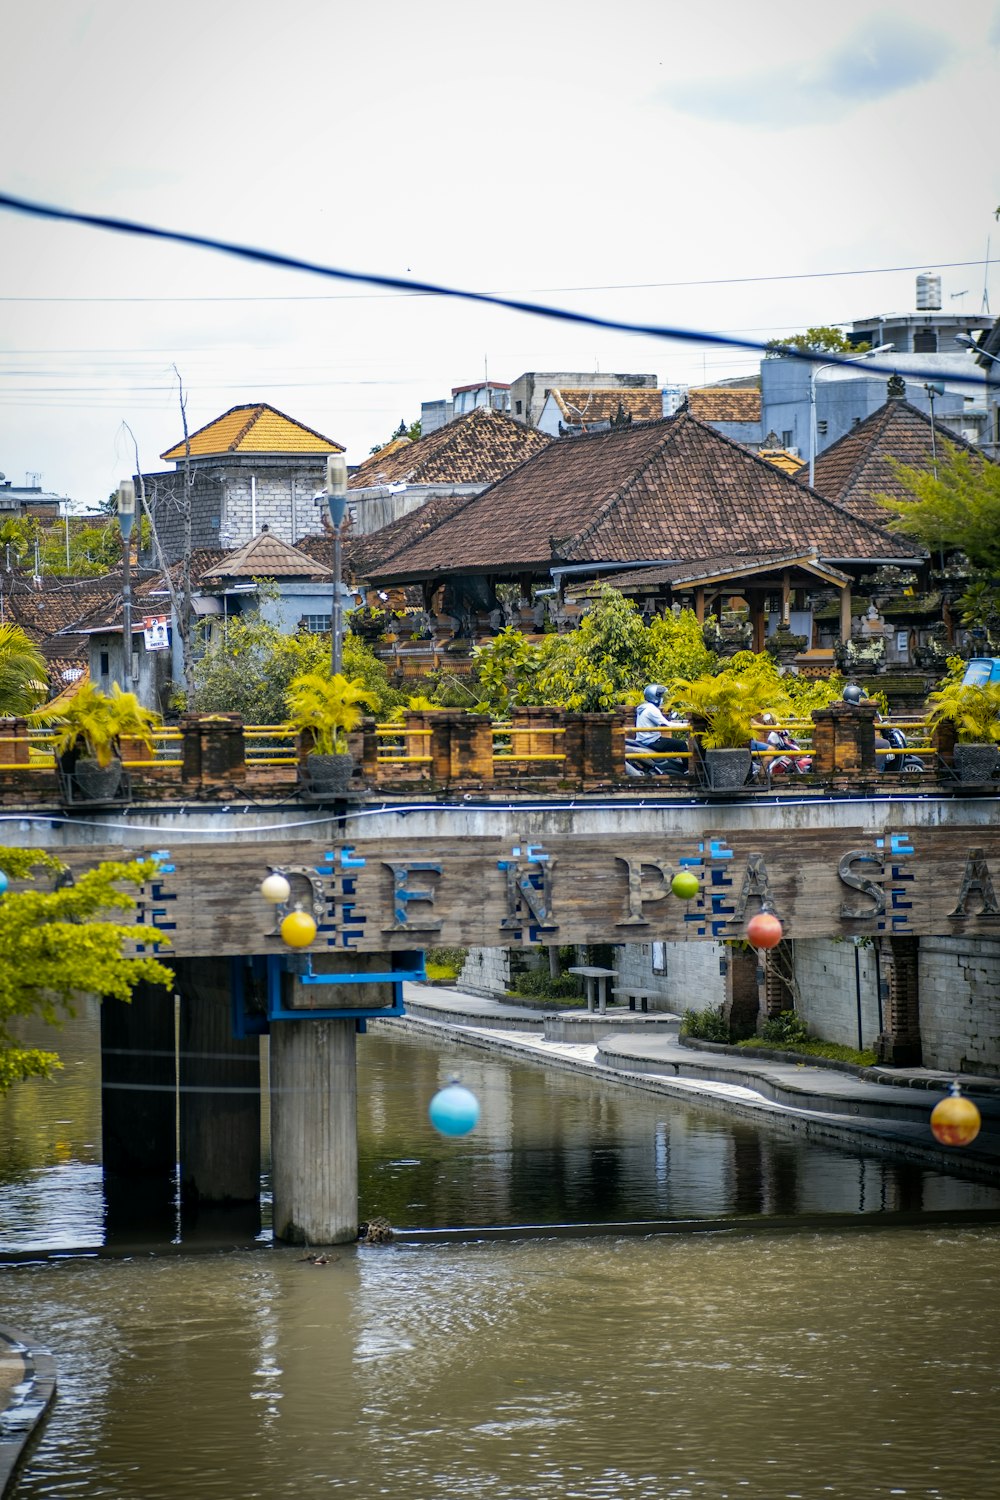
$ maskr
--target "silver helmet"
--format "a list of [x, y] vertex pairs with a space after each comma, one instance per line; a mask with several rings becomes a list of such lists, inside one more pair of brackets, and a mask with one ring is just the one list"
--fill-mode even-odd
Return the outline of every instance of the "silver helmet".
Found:
[[644, 690], [644, 700], [659, 707], [662, 702], [665, 692], [664, 686], [657, 684], [649, 684]]

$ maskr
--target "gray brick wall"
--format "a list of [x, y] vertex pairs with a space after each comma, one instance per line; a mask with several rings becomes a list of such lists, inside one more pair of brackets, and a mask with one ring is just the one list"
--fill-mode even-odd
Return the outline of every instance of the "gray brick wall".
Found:
[[[816, 939], [795, 941], [793, 947], [794, 967], [800, 993], [799, 1013], [810, 1031], [820, 1039], [853, 1047], [872, 1047], [880, 1030], [877, 985], [876, 953], [873, 946], [857, 948], [857, 971], [855, 965], [855, 944], [849, 940]], [[858, 997], [859, 987], [861, 1010], [860, 1044], [858, 1018]]]
[[657, 997], [649, 1002], [650, 1009], [681, 1013], [686, 1009], [700, 1010], [721, 1006], [725, 997], [725, 982], [718, 965], [723, 950], [721, 944], [705, 941], [662, 944], [666, 975], [653, 973], [653, 944], [629, 944], [619, 948], [616, 966], [622, 982], [634, 984], [639, 987], [656, 991]]
[[921, 1033], [924, 1066], [974, 1073], [992, 1077], [1000, 1076], [1000, 942], [965, 938], [925, 937], [920, 939], [918, 967]]

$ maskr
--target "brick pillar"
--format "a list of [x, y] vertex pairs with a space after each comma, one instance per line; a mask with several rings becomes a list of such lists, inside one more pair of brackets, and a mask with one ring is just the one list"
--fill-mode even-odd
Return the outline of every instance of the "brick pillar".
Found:
[[376, 734], [376, 721], [374, 717], [365, 716], [362, 721], [360, 736], [361, 741], [360, 760], [363, 778], [372, 784], [379, 775], [378, 759], [379, 747], [379, 740]]
[[936, 754], [944, 765], [951, 767], [954, 763], [954, 753], [956, 741], [956, 729], [954, 723], [950, 721], [941, 721], [931, 730], [930, 741]]
[[0, 718], [0, 766], [28, 765], [30, 759], [28, 726], [27, 719], [20, 717]]
[[898, 1067], [918, 1067], [922, 1065], [919, 1007], [918, 964], [919, 938], [893, 936], [879, 940], [883, 978], [887, 980], [887, 994], [883, 1018], [883, 1030], [876, 1042], [876, 1056], [881, 1064]]
[[244, 781], [246, 772], [244, 730], [242, 718], [236, 712], [214, 715], [185, 714], [181, 718], [180, 725], [183, 737], [182, 756], [182, 777], [185, 782], [194, 782], [202, 786]]
[[431, 754], [431, 776], [436, 785], [446, 785], [457, 782], [478, 784], [493, 781], [493, 745], [491, 720], [485, 715], [467, 713], [463, 710], [438, 710], [420, 715], [407, 715], [408, 723], [420, 716], [424, 723], [413, 727], [428, 727], [431, 732], [429, 738], [421, 736], [421, 743], [430, 747], [422, 752]]
[[725, 1000], [723, 1006], [723, 1013], [736, 1039], [743, 1039], [755, 1035], [760, 1011], [760, 988], [758, 976], [758, 956], [755, 951], [742, 949], [734, 945], [726, 948], [727, 966], [725, 977]]
[[815, 774], [822, 777], [841, 775], [874, 774], [877, 768], [875, 752], [875, 727], [876, 705], [872, 703], [835, 703], [825, 708], [811, 711], [814, 724], [812, 769]]

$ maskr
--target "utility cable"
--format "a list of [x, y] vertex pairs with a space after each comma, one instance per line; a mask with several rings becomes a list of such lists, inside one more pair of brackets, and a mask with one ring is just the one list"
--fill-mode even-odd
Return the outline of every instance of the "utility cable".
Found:
[[[352, 271], [236, 242], [165, 228], [137, 221], [71, 210], [0, 192], [0, 208], [35, 217], [81, 225], [112, 232], [206, 249], [246, 261], [350, 283], [379, 286], [393, 291], [455, 299], [570, 324], [658, 339], [774, 353], [774, 347], [763, 342], [700, 330], [602, 317], [552, 305], [423, 281], [412, 281], [373, 272]], [[781, 346], [781, 354], [804, 363], [855, 366], [856, 358], [819, 353]], [[982, 376], [948, 373], [948, 382], [982, 388]], [[939, 369], [907, 369], [910, 379], [940, 380], [943, 373]], [[892, 362], [865, 361], [868, 371], [892, 376], [897, 370]]]

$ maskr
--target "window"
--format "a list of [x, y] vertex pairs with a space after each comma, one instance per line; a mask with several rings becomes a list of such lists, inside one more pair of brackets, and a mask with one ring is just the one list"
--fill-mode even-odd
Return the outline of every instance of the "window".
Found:
[[332, 626], [332, 618], [331, 613], [325, 614], [308, 614], [303, 617], [303, 627], [306, 632], [313, 633], [330, 633]]
[[782, 447], [787, 449], [792, 446], [794, 434], [792, 430], [782, 430]]
[[933, 328], [923, 328], [915, 331], [913, 341], [913, 352], [921, 353], [938, 352], [938, 340], [937, 331]]
[[652, 973], [665, 976], [667, 971], [666, 944], [661, 942], [655, 942], [651, 944], [652, 950]]
[[828, 431], [828, 422], [825, 418], [817, 421], [817, 431], [819, 436], [826, 436]]
[[99, 672], [101, 677], [108, 677], [110, 674], [110, 657], [108, 651], [102, 650], [99, 654]]
[[523, 409], [523, 404], [521, 400], [515, 400], [515, 414], [519, 416], [522, 415]]

